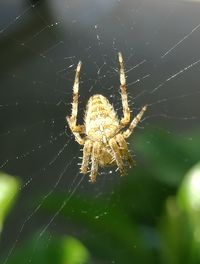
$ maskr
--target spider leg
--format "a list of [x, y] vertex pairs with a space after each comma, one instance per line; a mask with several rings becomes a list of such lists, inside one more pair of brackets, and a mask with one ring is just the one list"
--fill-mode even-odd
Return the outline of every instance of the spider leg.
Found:
[[124, 62], [121, 52], [118, 53], [119, 58], [120, 70], [120, 83], [121, 95], [123, 110], [123, 117], [120, 122], [122, 126], [123, 126], [127, 125], [130, 121], [130, 110], [128, 104], [127, 88], [126, 83], [125, 71]]
[[109, 145], [111, 149], [114, 156], [116, 162], [121, 174], [123, 174], [121, 175], [125, 174], [124, 165], [121, 155], [119, 147], [115, 139], [113, 138], [112, 137], [109, 141]]
[[123, 137], [126, 138], [127, 138], [133, 133], [134, 129], [141, 120], [143, 115], [147, 108], [147, 105], [145, 105], [137, 115], [132, 121], [128, 129], [123, 132]]
[[[70, 118], [67, 117], [67, 120], [70, 128], [75, 137], [76, 141], [81, 145], [84, 145], [85, 141], [85, 139], [79, 135], [83, 132], [74, 132], [76, 131], [71, 123]], [[77, 125], [76, 127], [78, 127]]]
[[128, 146], [123, 136], [121, 135], [123, 134], [117, 134], [116, 136], [116, 140], [118, 144], [119, 145], [122, 152], [123, 152], [123, 156], [122, 154], [123, 157], [124, 155], [127, 160], [130, 167], [134, 164], [134, 160], [133, 160], [129, 150], [128, 147]]
[[92, 153], [91, 158], [92, 163], [91, 167], [90, 180], [91, 182], [95, 182], [96, 181], [96, 177], [98, 172], [99, 159], [100, 153], [100, 146], [99, 142], [95, 142], [93, 145]]
[[88, 167], [91, 154], [92, 150], [92, 142], [90, 140], [86, 140], [86, 141], [83, 148], [83, 157], [82, 164], [80, 169], [81, 173], [86, 174], [88, 171]]
[[73, 94], [72, 111], [71, 116], [69, 116], [66, 118], [68, 122], [70, 128], [76, 139], [79, 144], [83, 145], [85, 141], [84, 140], [80, 135], [80, 134], [85, 132], [85, 126], [83, 125], [79, 125], [75, 124], [77, 123], [78, 105], [79, 90], [79, 86], [80, 73], [81, 65], [81, 61], [79, 61], [76, 71], [75, 79], [73, 87]]

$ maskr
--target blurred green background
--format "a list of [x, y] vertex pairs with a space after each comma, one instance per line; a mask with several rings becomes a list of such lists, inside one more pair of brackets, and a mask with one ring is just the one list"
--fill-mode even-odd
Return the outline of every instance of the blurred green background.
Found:
[[[54, 215], [60, 206], [64, 205], [56, 217], [62, 219], [62, 235], [51, 231], [51, 228], [38, 230], [37, 234], [32, 234], [22, 243], [16, 247], [6, 263], [66, 263], [70, 264], [81, 263], [162, 263], [170, 264], [190, 263], [200, 263], [200, 173], [199, 150], [200, 139], [199, 132], [192, 135], [183, 137], [168, 133], [163, 129], [156, 128], [144, 130], [137, 135], [132, 146], [143, 159], [136, 167], [129, 171], [128, 176], [121, 178], [120, 184], [107, 190], [99, 197], [95, 197], [84, 192], [72, 195], [56, 191], [44, 200], [44, 194], [33, 199], [32, 203], [28, 202], [26, 206], [34, 210], [35, 204], [41, 204], [40, 214]], [[0, 180], [0, 188], [8, 191], [2, 192], [0, 218], [2, 224], [19, 190], [19, 184], [17, 179], [11, 176], [1, 175]], [[75, 237], [69, 236], [67, 230], [69, 223], [77, 226], [77, 230], [86, 230]]]

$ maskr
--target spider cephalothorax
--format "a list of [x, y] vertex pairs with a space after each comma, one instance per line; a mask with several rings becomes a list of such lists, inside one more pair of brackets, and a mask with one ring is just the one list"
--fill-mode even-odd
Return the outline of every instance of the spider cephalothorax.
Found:
[[[92, 182], [96, 181], [96, 177], [98, 172], [98, 168], [110, 165], [117, 165], [122, 175], [125, 173], [125, 168], [128, 162], [129, 167], [133, 161], [127, 146], [126, 139], [132, 134], [134, 129], [140, 121], [143, 115], [146, 110], [147, 106], [144, 106], [134, 119], [130, 122], [130, 110], [128, 104], [127, 90], [123, 58], [121, 53], [119, 53], [120, 73], [120, 84], [123, 112], [123, 118], [119, 120], [113, 107], [109, 102], [106, 97], [98, 94], [90, 97], [90, 98], [87, 104], [85, 115], [85, 121], [84, 125], [77, 125], [78, 104], [79, 90], [79, 81], [81, 65], [81, 62], [78, 63], [73, 90], [72, 115], [67, 118], [70, 128], [75, 137], [76, 141], [81, 145], [84, 145], [83, 150], [83, 158], [80, 171], [84, 174], [90, 172], [90, 179]], [[124, 130], [121, 129], [130, 124], [128, 128]], [[91, 169], [88, 168], [91, 163]]]

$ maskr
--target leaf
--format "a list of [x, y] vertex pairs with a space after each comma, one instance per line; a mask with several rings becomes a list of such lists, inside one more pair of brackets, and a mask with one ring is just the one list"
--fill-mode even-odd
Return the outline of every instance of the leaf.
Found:
[[177, 197], [169, 197], [166, 202], [166, 209], [165, 213], [162, 218], [161, 223], [160, 229], [162, 240], [162, 249], [164, 257], [164, 263], [175, 264], [183, 263], [187, 264], [200, 263], [200, 254], [199, 250], [200, 246], [200, 163], [191, 168], [185, 176], [176, 196]]
[[138, 152], [140, 157], [144, 157], [145, 167], [149, 169], [156, 179], [170, 186], [174, 187], [178, 187], [183, 177], [188, 170], [192, 166], [197, 162], [198, 162], [199, 156], [197, 156], [197, 149], [199, 145], [198, 142], [197, 137], [187, 139], [183, 137], [172, 134], [163, 129], [151, 129], [137, 135], [133, 142], [133, 148]]
[[199, 225], [200, 227], [200, 162], [192, 168], [186, 175], [182, 184], [179, 191], [178, 197], [179, 203], [182, 209], [186, 211], [194, 225]]
[[181, 186], [178, 195], [178, 199], [179, 205], [183, 212], [186, 216], [188, 223], [189, 226], [191, 230], [191, 237], [190, 244], [192, 249], [193, 255], [194, 256], [200, 261], [200, 254], [199, 250], [200, 246], [200, 162], [197, 164], [187, 173]]
[[15, 177], [13, 177], [4, 173], [0, 173], [0, 231], [2, 230], [3, 224], [7, 215], [11, 209], [16, 199], [18, 193], [20, 189], [20, 180]]
[[[63, 209], [59, 214], [67, 220], [69, 218], [79, 225], [83, 225], [85, 229], [84, 241], [90, 250], [96, 257], [110, 259], [110, 262], [115, 255], [115, 259], [123, 261], [123, 263], [130, 263], [130, 259], [135, 261], [142, 262], [146, 259], [146, 260], [151, 258], [151, 253], [147, 251], [146, 245], [138, 228], [123, 209], [115, 203], [109, 202], [113, 205], [107, 208], [104, 199], [100, 198], [94, 200], [89, 197], [79, 197], [73, 196]], [[54, 193], [52, 196], [47, 198], [43, 204], [43, 210], [52, 213], [57, 211], [60, 206], [65, 200], [65, 195]], [[122, 254], [124, 249], [127, 254]]]
[[[6, 261], [7, 264], [16, 264], [18, 263], [25, 264], [29, 263], [36, 264], [40, 263], [45, 264], [85, 264], [89, 263], [90, 257], [89, 251], [87, 249], [79, 240], [73, 237], [69, 236], [56, 236], [46, 232], [41, 237], [39, 233], [35, 235], [28, 240], [23, 243], [20, 247], [16, 248], [14, 252]], [[3, 259], [0, 263], [5, 263]]]
[[188, 264], [192, 264], [191, 260], [190, 251], [190, 247], [191, 235], [187, 220], [181, 211], [178, 205], [175, 197], [169, 197], [166, 201], [165, 211], [162, 217], [161, 217], [159, 229], [160, 235], [160, 239], [162, 263], [171, 264], [181, 264], [183, 263]]
[[63, 253], [63, 261], [62, 263], [74, 264], [78, 264], [80, 263], [85, 264], [83, 263], [88, 263], [89, 259], [89, 251], [85, 248], [81, 242], [76, 239], [72, 237], [66, 237], [62, 239]]

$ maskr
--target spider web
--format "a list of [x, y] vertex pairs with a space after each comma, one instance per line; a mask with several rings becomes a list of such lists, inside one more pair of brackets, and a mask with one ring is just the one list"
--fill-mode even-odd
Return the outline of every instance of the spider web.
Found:
[[[169, 130], [175, 130], [179, 133], [198, 127], [199, 119], [199, 78], [200, 56], [198, 51], [200, 34], [199, 4], [185, 1], [118, 1], [114, 0], [108, 1], [63, 1], [1, 1], [0, 35], [1, 69], [1, 98], [0, 103], [1, 125], [0, 135], [1, 145], [1, 155], [0, 166], [2, 170], [14, 175], [19, 175], [23, 180], [21, 191], [20, 206], [14, 212], [14, 222], [11, 218], [2, 236], [2, 252], [7, 252], [4, 263], [8, 261], [19, 244], [34, 230], [40, 230], [33, 252], [29, 259], [30, 262], [37, 249], [37, 243], [46, 230], [57, 229], [56, 225], [58, 216], [73, 195], [86, 192], [90, 193], [95, 200], [109, 189], [110, 195], [103, 211], [97, 211], [96, 218], [102, 217], [109, 209], [109, 201], [113, 193], [111, 187], [121, 183], [114, 170], [100, 173], [96, 185], [88, 184], [88, 178], [78, 174], [78, 166], [80, 153], [79, 148], [66, 125], [65, 116], [70, 114], [71, 109], [72, 89], [77, 61], [82, 60], [83, 64], [81, 74], [79, 116], [79, 124], [83, 119], [83, 113], [87, 100], [92, 94], [101, 93], [110, 99], [121, 117], [122, 112], [119, 85], [119, 78], [117, 52], [122, 51], [125, 60], [130, 106], [134, 114], [145, 104], [149, 104], [149, 110], [140, 126], [146, 127], [162, 123]], [[66, 196], [54, 215], [44, 217], [40, 217], [40, 209], [43, 203], [55, 190], [65, 192]], [[34, 209], [24, 208], [27, 198], [31, 204], [32, 197], [36, 197], [42, 193], [42, 199], [35, 205]], [[76, 230], [72, 229], [71, 234], [76, 234]]]

